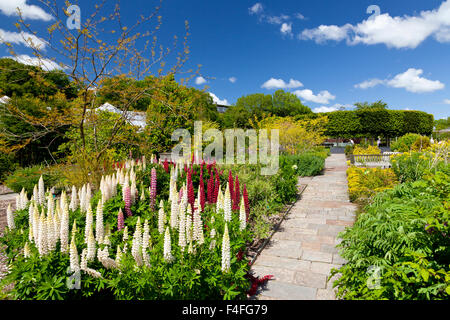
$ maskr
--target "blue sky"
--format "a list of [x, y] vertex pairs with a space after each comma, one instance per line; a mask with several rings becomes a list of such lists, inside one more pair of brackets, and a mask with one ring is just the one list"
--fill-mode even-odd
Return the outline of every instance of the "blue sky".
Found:
[[[357, 0], [335, 1], [297, 1], [189, 0], [165, 0], [162, 11], [163, 25], [159, 37], [163, 42], [175, 34], [183, 36], [184, 20], [189, 21], [191, 35], [189, 39], [190, 55], [188, 66], [202, 65], [200, 78], [195, 78], [188, 84], [212, 93], [223, 102], [233, 105], [240, 96], [253, 93], [271, 93], [280, 88], [297, 94], [304, 104], [318, 111], [334, 110], [341, 106], [350, 107], [354, 102], [383, 100], [393, 109], [422, 110], [433, 114], [438, 119], [450, 116], [450, 0], [405, 1]], [[45, 10], [40, 13], [37, 1], [23, 0], [0, 0], [0, 33], [16, 31], [13, 24], [16, 18], [9, 8], [13, 2], [22, 6], [26, 5], [30, 13], [30, 23], [42, 29], [50, 23], [45, 20]], [[137, 15], [151, 11], [156, 1], [130, 0], [122, 2], [124, 20], [132, 23]], [[82, 15], [92, 9], [91, 1], [79, 1]], [[366, 13], [370, 5], [379, 6], [380, 14]], [[0, 56], [8, 55], [3, 45], [0, 49]], [[27, 55], [27, 48], [23, 47], [23, 53]]]

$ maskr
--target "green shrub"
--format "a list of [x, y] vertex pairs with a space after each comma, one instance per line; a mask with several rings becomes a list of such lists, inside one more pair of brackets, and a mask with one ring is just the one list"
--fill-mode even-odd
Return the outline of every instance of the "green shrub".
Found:
[[326, 129], [326, 135], [332, 137], [348, 138], [361, 137], [375, 137], [379, 136], [392, 137], [401, 136], [407, 133], [417, 133], [425, 135], [429, 135], [433, 132], [434, 120], [433, 115], [420, 111], [390, 110], [383, 109], [373, 110], [367, 110], [343, 111], [338, 111], [325, 113], [329, 120]]
[[275, 187], [275, 189], [278, 195], [278, 201], [281, 203], [287, 203], [291, 202], [295, 200], [297, 196], [297, 177], [296, 172], [288, 159], [280, 156], [279, 163], [281, 169], [276, 175], [272, 177], [271, 181]]
[[17, 165], [16, 161], [14, 161], [14, 157], [11, 155], [5, 153], [1, 153], [0, 156], [0, 183], [4, 181], [8, 174], [12, 173], [15, 169], [16, 169]]
[[[245, 182], [249, 198], [250, 210], [249, 222], [251, 231], [255, 241], [267, 238], [273, 226], [273, 221], [272, 216], [279, 214], [283, 210], [284, 204], [294, 201], [297, 196], [297, 176], [292, 167], [292, 163], [285, 161], [286, 157], [281, 156], [279, 169], [276, 175], [268, 176], [264, 176], [260, 175], [261, 165], [246, 165], [224, 166], [224, 173], [231, 169], [234, 177], [238, 175], [241, 186], [241, 192]], [[226, 185], [227, 175], [222, 175]]]
[[411, 182], [416, 181], [422, 178], [426, 173], [430, 171], [434, 172], [439, 171], [449, 172], [449, 166], [444, 163], [446, 162], [435, 159], [435, 154], [426, 152], [425, 153], [415, 152], [405, 153], [401, 155], [394, 155], [391, 161], [393, 169], [400, 182]]
[[332, 275], [340, 273], [341, 277], [333, 283], [338, 289], [337, 296], [346, 299], [443, 299], [448, 300], [450, 296], [450, 227], [448, 223], [450, 218], [447, 201], [450, 193], [450, 176], [439, 170], [436, 174], [426, 175], [423, 180], [398, 185], [393, 188], [375, 195], [373, 202], [368, 205], [352, 227], [341, 233], [342, 241], [340, 245], [342, 257], [349, 261], [338, 270], [333, 270]]
[[353, 154], [354, 146], [352, 145], [347, 145], [345, 148], [344, 152], [347, 158], [352, 154]]
[[431, 145], [430, 140], [429, 138], [425, 136], [421, 136], [414, 142], [411, 148], [412, 150], [417, 151], [421, 151], [426, 149], [430, 147]]
[[325, 162], [326, 154], [323, 153], [311, 152], [301, 154], [288, 156], [288, 160], [296, 171], [296, 174], [300, 176], [315, 176], [321, 174], [325, 166]]
[[367, 204], [371, 197], [377, 193], [387, 189], [391, 189], [397, 182], [397, 179], [392, 169], [368, 168], [359, 168], [353, 166], [347, 169], [348, 187], [350, 201], [362, 204]]
[[17, 169], [10, 175], [6, 178], [5, 183], [9, 188], [15, 192], [21, 192], [22, 188], [24, 188], [28, 195], [29, 198], [32, 195], [34, 186], [37, 185], [40, 177], [42, 175], [44, 182], [45, 186], [53, 186], [57, 184], [61, 177], [56, 171], [40, 166], [31, 166], [33, 167], [21, 168]]
[[376, 146], [373, 146], [369, 145], [366, 147], [361, 146], [363, 145], [355, 145], [353, 149], [353, 154], [356, 155], [380, 155], [382, 154], [381, 150]]
[[392, 151], [401, 152], [406, 152], [410, 151], [415, 141], [421, 137], [419, 134], [413, 133], [409, 133], [399, 138], [398, 139], [398, 140], [391, 143], [391, 149]]

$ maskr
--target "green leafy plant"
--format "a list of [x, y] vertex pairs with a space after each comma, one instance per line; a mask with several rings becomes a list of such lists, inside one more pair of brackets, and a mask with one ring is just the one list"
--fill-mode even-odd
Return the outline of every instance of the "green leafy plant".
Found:
[[45, 185], [55, 185], [61, 177], [58, 172], [42, 166], [31, 166], [33, 167], [21, 168], [17, 169], [10, 175], [6, 178], [5, 183], [9, 188], [15, 192], [21, 192], [23, 187], [30, 197], [33, 192], [33, 188], [38, 182], [41, 175], [42, 175]]
[[324, 168], [325, 164], [325, 158], [324, 154], [312, 152], [308, 152], [300, 154], [289, 156], [289, 160], [295, 168], [295, 172], [300, 176], [313, 176], [321, 174]]
[[391, 148], [393, 151], [400, 152], [406, 152], [410, 151], [414, 143], [421, 137], [419, 134], [413, 133], [409, 133], [399, 138], [398, 139], [398, 140], [391, 143]]
[[[450, 244], [449, 209], [448, 204], [450, 185], [450, 176], [441, 171], [431, 174], [425, 175], [423, 179], [398, 185], [391, 189], [375, 195], [373, 201], [366, 207], [353, 226], [342, 233], [341, 254], [348, 262], [338, 270], [333, 270], [332, 275], [340, 273], [341, 277], [333, 283], [338, 289], [338, 296], [345, 299], [448, 299], [450, 294], [450, 258]], [[369, 272], [370, 268], [378, 268], [377, 279]], [[377, 285], [372, 287], [374, 279]]]

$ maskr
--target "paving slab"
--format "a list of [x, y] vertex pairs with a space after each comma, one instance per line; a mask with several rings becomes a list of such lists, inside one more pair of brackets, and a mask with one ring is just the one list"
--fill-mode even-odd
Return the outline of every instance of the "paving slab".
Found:
[[275, 281], [271, 280], [267, 284], [264, 290], [261, 294], [262, 297], [267, 298], [272, 298], [284, 300], [316, 300], [318, 288], [307, 287], [290, 283], [287, 283], [279, 281]]

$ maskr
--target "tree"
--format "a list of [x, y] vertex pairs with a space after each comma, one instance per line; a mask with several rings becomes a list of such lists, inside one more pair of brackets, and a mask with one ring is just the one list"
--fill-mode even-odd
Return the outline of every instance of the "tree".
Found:
[[282, 117], [287, 116], [295, 116], [301, 114], [307, 114], [313, 112], [308, 107], [303, 105], [298, 97], [294, 94], [289, 92], [285, 92], [284, 90], [277, 90], [272, 97], [272, 104], [273, 106], [271, 112], [274, 115]]
[[354, 104], [356, 106], [356, 110], [369, 110], [386, 109], [388, 108], [387, 103], [386, 103], [381, 100], [379, 100], [375, 102], [369, 104], [368, 102], [358, 102]]
[[71, 104], [67, 99], [65, 95], [60, 93], [44, 98], [33, 97], [29, 94], [19, 97], [15, 95], [5, 104], [0, 104], [0, 151], [13, 154], [22, 166], [33, 164], [49, 159], [52, 161], [56, 161], [53, 154], [57, 149], [59, 144], [64, 141], [64, 134], [72, 124], [72, 119], [74, 115], [72, 111]]
[[295, 116], [313, 113], [310, 109], [302, 104], [299, 98], [293, 94], [282, 90], [278, 90], [272, 95], [259, 93], [243, 96], [238, 99], [235, 105], [229, 108], [223, 115], [223, 125], [226, 127], [237, 127], [246, 128], [250, 127], [249, 119], [258, 121], [269, 116], [278, 116], [282, 117], [289, 116]]
[[[56, 0], [41, 2], [52, 17], [52, 24], [47, 29], [47, 35], [40, 35], [32, 29], [30, 25], [25, 23], [20, 10], [18, 22], [16, 26], [24, 37], [24, 40], [33, 51], [35, 59], [40, 66], [51, 64], [63, 70], [78, 89], [77, 96], [71, 104], [71, 124], [79, 129], [80, 148], [76, 151], [86, 159], [86, 170], [94, 170], [98, 168], [90, 168], [91, 163], [98, 163], [107, 150], [114, 144], [116, 138], [123, 129], [132, 106], [143, 97], [151, 97], [160, 89], [158, 81], [153, 88], [143, 86], [137, 81], [123, 87], [123, 79], [133, 79], [140, 80], [152, 75], [159, 78], [180, 72], [189, 54], [187, 39], [189, 35], [187, 21], [185, 24], [186, 32], [181, 50], [176, 54], [173, 66], [167, 66], [166, 61], [178, 42], [178, 37], [174, 37], [172, 49], [158, 44], [157, 35], [163, 21], [159, 13], [163, 1], [148, 15], [141, 15], [133, 25], [127, 27], [122, 20], [118, 0], [111, 13], [103, 1], [95, 5], [91, 15], [87, 15], [88, 9], [86, 4], [83, 8], [84, 16], [79, 29], [68, 29], [66, 21], [70, 14], [64, 8], [62, 16], [60, 6]], [[96, 94], [107, 82], [109, 86], [109, 93], [115, 95], [123, 115], [115, 120], [109, 137], [101, 144], [97, 144], [92, 152], [87, 152], [87, 140], [85, 128], [89, 110], [98, 108], [102, 102]], [[11, 43], [6, 43], [11, 56], [18, 60], [19, 56]], [[186, 70], [187, 78], [181, 79], [182, 83], [194, 77], [193, 70]], [[47, 72], [44, 67], [34, 76], [38, 77]], [[27, 38], [26, 34], [35, 35]], [[96, 130], [92, 134], [97, 135]]]
[[273, 116], [264, 119], [258, 123], [258, 128], [273, 129], [279, 129], [279, 137], [280, 149], [290, 154], [295, 154], [310, 150], [315, 146], [319, 145], [325, 141], [325, 127], [328, 121], [326, 116], [317, 117], [316, 119], [300, 120], [296, 120], [291, 117], [283, 117]]
[[171, 135], [174, 130], [180, 128], [186, 129], [193, 133], [194, 121], [199, 120], [216, 121], [218, 117], [217, 109], [210, 95], [206, 92], [184, 86], [177, 83], [172, 75], [171, 75], [159, 80], [161, 89], [156, 92], [151, 100], [147, 110], [147, 116], [146, 120], [147, 124], [146, 131], [147, 140], [150, 149], [158, 153], [168, 151], [176, 142], [171, 141]]
[[29, 95], [45, 99], [46, 97], [55, 95], [58, 91], [64, 93], [68, 99], [74, 99], [77, 95], [77, 90], [66, 74], [59, 70], [46, 71], [38, 66], [27, 65], [16, 61], [10, 58], [0, 58], [0, 95], [5, 95], [9, 97], [15, 96], [20, 97], [25, 95]]
[[23, 166], [33, 164], [48, 160], [53, 161], [54, 157], [53, 153], [57, 150], [58, 145], [64, 140], [63, 136], [71, 122], [70, 101], [76, 97], [77, 89], [70, 81], [67, 75], [60, 71], [56, 70], [48, 72], [43, 72], [42, 68], [23, 64], [8, 58], [0, 59], [0, 94], [9, 96], [10, 100], [0, 104], [0, 151], [11, 154], [12, 158], [17, 160]]
[[447, 129], [450, 127], [450, 117], [447, 117], [447, 119], [439, 119], [434, 121], [435, 130], [438, 131], [442, 130]]

